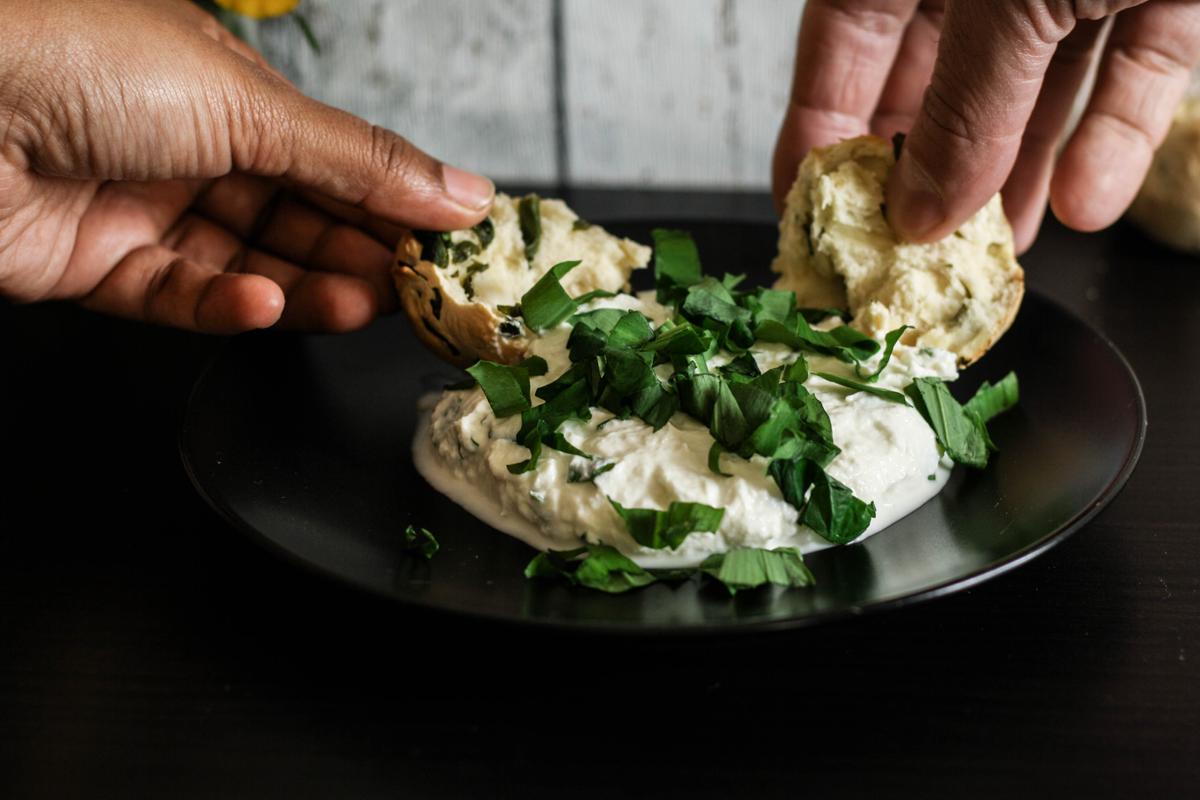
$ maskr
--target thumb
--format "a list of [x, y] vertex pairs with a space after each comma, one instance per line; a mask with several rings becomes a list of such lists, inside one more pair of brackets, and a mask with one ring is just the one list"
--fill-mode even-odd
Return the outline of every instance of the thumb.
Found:
[[481, 221], [492, 205], [495, 189], [490, 179], [440, 162], [392, 131], [306, 97], [289, 84], [266, 71], [250, 65], [255, 79], [247, 83], [241, 106], [229, 125], [234, 168], [251, 173], [281, 179], [295, 188], [318, 192], [336, 201], [358, 207], [372, 215], [409, 227], [447, 230], [469, 227]]

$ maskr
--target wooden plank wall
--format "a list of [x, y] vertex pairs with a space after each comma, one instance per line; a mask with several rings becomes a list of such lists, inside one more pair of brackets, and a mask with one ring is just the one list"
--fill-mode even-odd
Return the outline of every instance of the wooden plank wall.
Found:
[[297, 27], [288, 20], [267, 21], [247, 31], [251, 42], [309, 94], [399, 131], [437, 156], [504, 181], [657, 187], [767, 188], [771, 149], [789, 86], [795, 33], [804, 0], [304, 0], [302, 5], [323, 47], [319, 56], [309, 51]]

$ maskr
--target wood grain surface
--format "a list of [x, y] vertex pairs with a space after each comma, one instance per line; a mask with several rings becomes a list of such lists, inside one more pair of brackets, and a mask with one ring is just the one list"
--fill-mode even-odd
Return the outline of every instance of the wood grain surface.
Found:
[[656, 187], [764, 188], [768, 186], [770, 156], [790, 86], [793, 52], [803, 0], [352, 0], [305, 0], [303, 6], [323, 50], [313, 54], [296, 25], [286, 19], [247, 24], [247, 38], [306, 93], [396, 130], [444, 160], [506, 180]]
[[[1019, 569], [965, 592], [903, 610], [773, 637], [671, 642], [536, 633], [412, 611], [366, 596], [289, 566], [221, 524], [192, 491], [179, 464], [174, 437], [190, 384], [219, 341], [97, 318], [68, 306], [0, 307], [0, 470], [0, 797], [843, 797], [1191, 797], [1200, 778], [1200, 537], [1200, 263], [1158, 249], [1125, 227], [1088, 237], [1050, 225], [1026, 260], [1030, 283], [1103, 330], [1125, 352], [1142, 380], [1149, 406], [1150, 433], [1140, 465], [1118, 500], [1069, 540]], [[770, 218], [766, 196], [577, 191], [571, 201], [589, 219], [635, 215]]]

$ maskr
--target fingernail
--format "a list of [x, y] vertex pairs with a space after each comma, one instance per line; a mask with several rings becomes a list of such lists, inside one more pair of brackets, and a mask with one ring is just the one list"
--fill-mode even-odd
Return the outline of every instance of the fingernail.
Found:
[[891, 182], [888, 205], [893, 226], [902, 237], [908, 240], [920, 240], [945, 220], [943, 200], [935, 184], [909, 154], [905, 151], [898, 162]]
[[450, 165], [443, 165], [443, 178], [445, 187], [449, 196], [458, 204], [471, 211], [475, 212], [485, 209], [492, 203], [495, 192], [495, 187], [491, 180], [483, 176], [456, 168]]

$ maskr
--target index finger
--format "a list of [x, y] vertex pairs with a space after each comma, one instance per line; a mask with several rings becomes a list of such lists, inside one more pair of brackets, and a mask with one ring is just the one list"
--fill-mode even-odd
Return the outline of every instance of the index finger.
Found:
[[920, 0], [810, 0], [805, 7], [798, 39], [791, 96], [777, 143], [773, 161], [773, 185], [776, 205], [782, 209], [783, 199], [795, 178], [797, 166], [808, 150], [867, 132], [906, 28]]
[[1075, 18], [1061, 19], [1051, 14], [1043, 4], [997, 3], [992, 0], [959, 0], [948, 4], [936, 65], [919, 112], [888, 185], [887, 200], [892, 224], [902, 236], [915, 241], [932, 241], [948, 235], [999, 191], [1012, 168], [1055, 48], [1074, 28]]

